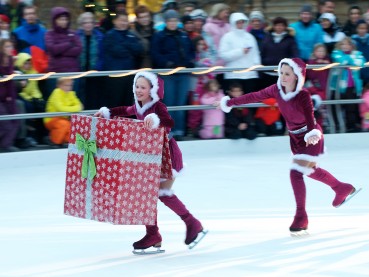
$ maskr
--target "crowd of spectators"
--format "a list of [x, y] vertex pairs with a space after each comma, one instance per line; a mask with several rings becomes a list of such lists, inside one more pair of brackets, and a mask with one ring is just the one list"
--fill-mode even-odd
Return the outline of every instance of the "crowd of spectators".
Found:
[[[183, 8], [174, 0], [168, 0], [163, 3], [160, 13], [153, 15], [149, 8], [143, 5], [135, 7], [135, 20], [131, 22], [126, 12], [126, 0], [115, 0], [114, 15], [108, 15], [99, 21], [93, 12], [83, 12], [75, 19], [65, 7], [54, 7], [50, 14], [51, 27], [47, 30], [37, 16], [37, 7], [10, 0], [0, 7], [0, 69], [2, 76], [18, 73], [25, 74], [55, 72], [77, 72], [93, 70], [108, 71], [148, 68], [172, 69], [178, 67], [206, 67], [221, 65], [226, 67], [247, 68], [257, 65], [277, 65], [281, 59], [298, 57], [310, 64], [328, 64], [332, 62], [354, 66], [350, 68], [325, 70], [317, 72], [309, 69], [307, 87], [313, 96], [317, 118], [326, 127], [326, 110], [319, 104], [321, 100], [341, 98], [346, 99], [355, 99], [365, 95], [369, 80], [369, 68], [361, 68], [369, 59], [369, 35], [368, 31], [369, 13], [365, 13], [357, 6], [348, 7], [347, 22], [336, 18], [334, 1], [321, 0], [316, 14], [310, 4], [301, 5], [298, 21], [291, 23], [284, 17], [266, 18], [261, 11], [251, 11], [248, 15], [241, 12], [234, 11], [225, 3], [214, 4], [208, 12], [199, 8], [196, 1], [188, 1]], [[0, 82], [0, 115], [28, 112], [43, 112], [52, 107], [51, 111], [92, 110], [104, 106], [112, 107], [133, 104], [132, 75], [118, 78], [105, 77], [81, 78], [68, 83], [73, 94], [73, 100], [58, 100], [54, 90], [59, 88], [64, 83], [57, 79], [12, 81]], [[273, 99], [268, 99], [266, 108], [252, 109], [241, 109], [226, 117], [213, 112], [194, 112], [176, 111], [170, 113], [176, 122], [171, 134], [179, 140], [185, 136], [204, 138], [242, 138], [253, 139], [261, 135], [281, 135], [285, 133], [284, 122]], [[190, 104], [204, 104], [225, 94], [233, 96], [254, 91], [275, 83], [278, 77], [275, 71], [251, 71], [241, 73], [229, 72], [203, 75], [181, 74], [162, 76], [165, 86], [165, 96], [163, 100], [167, 106], [180, 106]], [[27, 148], [44, 143], [62, 146], [68, 141], [56, 138], [51, 133], [54, 127], [50, 127], [50, 119], [29, 119], [0, 121], [0, 152], [15, 151], [19, 148]], [[347, 105], [343, 110], [347, 131], [365, 131], [364, 125], [369, 119], [368, 112], [359, 112], [359, 105]], [[73, 22], [78, 24], [77, 30], [70, 29]]]

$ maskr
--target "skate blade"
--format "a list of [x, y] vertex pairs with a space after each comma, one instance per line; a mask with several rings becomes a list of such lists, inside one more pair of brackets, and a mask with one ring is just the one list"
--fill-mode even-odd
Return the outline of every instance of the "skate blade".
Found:
[[151, 248], [143, 249], [134, 249], [132, 252], [133, 254], [138, 255], [147, 255], [160, 254], [165, 252], [165, 250], [164, 250], [159, 247], [149, 247]]
[[334, 207], [338, 208], [343, 205], [345, 204], [358, 193], [363, 189], [361, 188], [357, 189], [355, 189], [355, 191], [351, 193], [351, 194], [346, 197], [346, 199], [339, 205]]
[[193, 249], [206, 235], [209, 231], [207, 230], [202, 230], [198, 235], [196, 239], [188, 245], [189, 250], [190, 249]]
[[290, 231], [291, 236], [293, 237], [300, 238], [305, 237], [310, 235], [307, 230], [303, 230], [299, 231], [293, 231], [295, 232]]

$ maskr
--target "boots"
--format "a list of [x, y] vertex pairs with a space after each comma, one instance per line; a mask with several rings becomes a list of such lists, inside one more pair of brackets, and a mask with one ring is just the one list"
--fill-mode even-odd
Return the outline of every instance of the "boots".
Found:
[[203, 230], [203, 228], [199, 220], [198, 220], [190, 213], [182, 202], [178, 199], [176, 195], [172, 194], [173, 195], [164, 195], [159, 197], [160, 201], [161, 201], [178, 215], [179, 215], [186, 225], [186, 233], [185, 244], [188, 245], [194, 241], [197, 237], [199, 233]]
[[355, 188], [352, 185], [341, 182], [338, 180], [332, 175], [327, 171], [321, 168], [315, 168], [314, 172], [307, 177], [309, 177], [313, 179], [324, 183], [331, 187], [334, 191], [335, 191], [336, 195], [332, 203], [333, 206], [336, 207], [340, 206], [345, 200], [348, 196], [354, 192], [355, 192]]
[[290, 228], [289, 228], [291, 232], [297, 232], [308, 229], [308, 217], [305, 210], [299, 210], [299, 208], [296, 212], [293, 223], [291, 224]]
[[331, 188], [335, 191], [336, 195], [332, 203], [333, 206], [335, 207], [339, 207], [346, 199], [349, 195], [355, 192], [355, 188], [352, 185], [343, 183], [342, 184], [333, 188]]
[[159, 230], [157, 224], [155, 225], [146, 225], [146, 234], [142, 239], [138, 241], [133, 243], [134, 250], [135, 249], [145, 249], [149, 248], [153, 246], [155, 247], [159, 247], [161, 246], [162, 238], [158, 230]]
[[290, 173], [290, 178], [295, 198], [296, 204], [296, 213], [293, 222], [290, 227], [290, 231], [292, 232], [296, 232], [304, 230], [307, 230], [308, 226], [308, 219], [307, 214], [305, 209], [306, 199], [306, 189], [305, 184], [303, 178], [303, 174], [300, 172], [295, 170], [291, 170]]

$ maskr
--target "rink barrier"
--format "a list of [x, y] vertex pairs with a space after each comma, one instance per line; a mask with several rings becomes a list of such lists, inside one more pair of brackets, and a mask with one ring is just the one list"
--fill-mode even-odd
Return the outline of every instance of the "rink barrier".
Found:
[[[20, 74], [16, 73], [0, 78], [0, 82], [12, 80], [42, 80], [52, 78], [58, 78], [75, 79], [87, 77], [92, 77], [107, 76], [112, 78], [119, 77], [123, 77], [135, 74], [141, 71], [149, 71], [161, 75], [166, 76], [179, 73], [186, 74], [200, 75], [212, 73], [222, 73], [226, 72], [243, 73], [253, 71], [277, 71], [278, 66], [270, 66], [256, 65], [249, 68], [215, 66], [208, 68], [191, 68], [179, 67], [172, 69], [161, 69], [143, 68], [135, 70], [105, 71], [100, 71], [92, 70], [84, 72], [67, 72], [61, 73], [49, 72], [45, 74]], [[329, 132], [334, 133], [336, 129], [335, 122], [332, 111], [332, 105], [336, 105], [338, 126], [338, 132], [345, 133], [345, 125], [341, 105], [352, 104], [359, 104], [364, 102], [360, 99], [349, 99], [345, 100], [326, 100], [321, 103], [328, 106], [328, 120], [330, 129]], [[62, 113], [34, 113], [7, 115], [1, 115], [0, 120], [13, 120], [52, 117], [69, 116], [76, 113]], [[307, 65], [307, 69], [319, 71], [334, 68], [338, 70], [338, 76], [337, 80], [340, 80], [344, 68], [349, 68], [352, 70], [358, 70], [363, 67], [342, 65], [338, 63], [333, 63], [326, 65]], [[186, 106], [180, 106], [168, 107], [168, 111], [199, 110], [215, 109], [210, 105], [190, 105]], [[235, 107], [249, 108], [268, 107], [267, 105], [260, 103], [253, 103], [251, 104], [236, 106]], [[80, 114], [89, 115], [94, 113], [98, 110], [87, 110], [77, 113]], [[334, 99], [340, 98], [338, 87], [340, 82], [337, 82], [336, 89], [336, 95], [334, 95]], [[332, 70], [330, 70], [327, 85], [326, 91], [330, 91], [329, 85], [329, 81], [332, 75]], [[364, 64], [365, 67], [369, 66], [369, 62]]]

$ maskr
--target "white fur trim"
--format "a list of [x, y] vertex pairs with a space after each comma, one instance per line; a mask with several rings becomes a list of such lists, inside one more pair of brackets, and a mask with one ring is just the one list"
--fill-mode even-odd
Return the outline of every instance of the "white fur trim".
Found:
[[227, 106], [227, 103], [229, 99], [230, 101], [230, 97], [229, 96], [226, 96], [222, 97], [220, 102], [220, 106], [223, 112], [229, 113], [231, 111], [232, 107]]
[[174, 195], [174, 191], [170, 189], [159, 189], [158, 195], [160, 196], [158, 197], [165, 196], [170, 196]]
[[305, 134], [304, 139], [305, 142], [307, 142], [307, 139], [313, 136], [318, 136], [320, 140], [322, 136], [322, 135], [321, 131], [317, 129], [314, 129]]
[[314, 106], [314, 110], [317, 110], [320, 106], [322, 102], [322, 101], [321, 97], [317, 94], [313, 95], [311, 97], [313, 101]]
[[159, 127], [160, 123], [160, 119], [157, 114], [153, 113], [148, 114], [145, 118], [146, 120], [146, 118], [150, 118], [152, 119], [154, 124], [153, 124], [152, 128], [155, 129]]
[[290, 168], [291, 170], [295, 170], [305, 175], [309, 175], [313, 173], [315, 171], [314, 168], [306, 167], [299, 165], [295, 163], [292, 163]]
[[279, 92], [282, 98], [286, 101], [287, 101], [295, 97], [300, 91], [303, 88], [305, 80], [305, 77], [303, 76], [299, 66], [291, 59], [289, 58], [285, 58], [280, 61], [280, 62], [278, 66], [278, 75], [280, 75], [281, 67], [283, 63], [290, 65], [298, 79], [295, 91], [291, 92], [284, 92], [281, 83], [280, 78], [278, 78], [277, 85], [279, 89]]
[[[134, 78], [133, 86], [133, 90], [136, 108], [138, 113], [142, 115], [142, 114], [160, 100], [159, 96], [158, 95], [159, 84], [157, 75], [153, 73], [146, 71], [141, 71], [136, 74]], [[139, 77], [143, 77], [151, 82], [152, 87], [150, 91], [150, 94], [152, 98], [152, 100], [141, 107], [141, 106], [138, 102], [136, 96], [136, 82]]]
[[101, 112], [104, 118], [109, 119], [110, 119], [110, 110], [106, 107], [101, 107], [99, 110], [99, 112]]
[[319, 161], [321, 156], [323, 155], [315, 156], [314, 156], [306, 154], [296, 154], [292, 156], [293, 159], [298, 160], [306, 161], [311, 162], [315, 162], [315, 163]]

